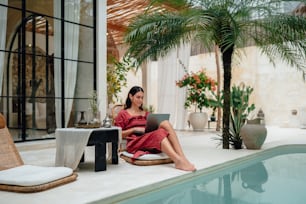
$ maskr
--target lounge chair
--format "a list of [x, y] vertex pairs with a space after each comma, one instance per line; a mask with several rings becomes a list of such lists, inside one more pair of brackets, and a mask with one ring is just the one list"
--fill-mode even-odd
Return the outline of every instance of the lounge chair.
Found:
[[[124, 139], [122, 139], [120, 144], [119, 146], [120, 158], [124, 160], [129, 163], [136, 165], [142, 166], [155, 165], [171, 163], [173, 163], [173, 162], [167, 155], [163, 153], [155, 154], [146, 154], [141, 156], [136, 159], [133, 158], [133, 154], [127, 152], [126, 149], [126, 140]], [[119, 104], [112, 107], [112, 116], [113, 120], [115, 119], [117, 115], [124, 107], [124, 105], [123, 104]]]
[[6, 125], [4, 116], [0, 112], [0, 190], [27, 193], [37, 192], [42, 191], [58, 186], [71, 182], [76, 180], [77, 174], [72, 171], [72, 169], [65, 167], [46, 167], [29, 165], [25, 165], [16, 147], [8, 129]]

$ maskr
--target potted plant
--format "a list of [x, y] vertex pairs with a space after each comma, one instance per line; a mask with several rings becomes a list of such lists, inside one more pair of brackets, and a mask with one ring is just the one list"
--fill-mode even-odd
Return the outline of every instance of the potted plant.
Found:
[[[249, 86], [245, 86], [243, 83], [239, 86], [233, 85], [231, 89], [230, 117], [230, 124], [229, 128], [230, 132], [229, 142], [232, 147], [236, 149], [242, 149], [243, 139], [241, 135], [241, 130], [244, 125], [245, 124], [250, 113], [255, 109], [255, 105], [253, 104], [249, 104], [249, 98], [254, 89]], [[218, 104], [222, 106], [222, 102], [223, 96], [221, 96], [220, 101]], [[218, 138], [222, 141], [223, 141], [222, 135], [221, 138], [222, 139]]]
[[[176, 85], [181, 88], [186, 87], [187, 89], [187, 93], [185, 102], [184, 106], [186, 109], [195, 106], [195, 112], [190, 114], [189, 120], [194, 130], [202, 130], [204, 129], [208, 119], [207, 113], [202, 112], [204, 107], [211, 107], [211, 105], [215, 100], [215, 94], [213, 93], [216, 89], [217, 82], [207, 75], [204, 69], [194, 72], [186, 73], [180, 80], [176, 81]], [[199, 112], [196, 111], [199, 110]]]
[[213, 121], [217, 121], [216, 120], [215, 112], [217, 107], [213, 107], [213, 109], [212, 113], [210, 117], [210, 121], [215, 122]]
[[230, 136], [229, 141], [232, 146], [236, 149], [241, 149], [243, 140], [241, 136], [241, 130], [242, 126], [246, 123], [248, 115], [255, 109], [255, 105], [253, 104], [249, 104], [249, 98], [254, 89], [249, 86], [245, 86], [244, 84], [242, 84], [239, 86], [234, 85], [232, 88], [231, 95], [231, 111], [230, 118], [231, 116], [230, 125]]

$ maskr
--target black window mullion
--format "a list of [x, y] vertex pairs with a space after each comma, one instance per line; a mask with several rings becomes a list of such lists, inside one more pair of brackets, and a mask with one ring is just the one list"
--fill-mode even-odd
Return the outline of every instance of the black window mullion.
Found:
[[65, 9], [64, 4], [65, 6], [65, 1], [63, 0], [61, 0], [61, 121], [62, 121], [61, 125], [63, 129], [65, 126], [65, 88], [64, 90], [65, 84], [65, 52], [64, 54], [65, 46], [65, 37], [64, 39], [65, 33]]
[[26, 0], [23, 0], [22, 3], [22, 22], [21, 33], [22, 31], [21, 38], [21, 45], [22, 55], [21, 59], [22, 67], [21, 65], [22, 71], [22, 94], [21, 92], [22, 98], [22, 104], [21, 102], [22, 107], [21, 110], [22, 110], [21, 114], [22, 126], [22, 139], [23, 141], [26, 140], [26, 112], [25, 114], [26, 106], [25, 102], [26, 100], [26, 69], [25, 71], [26, 65], [26, 51], [25, 53], [26, 45], [26, 29], [25, 31], [26, 25]]
[[94, 0], [93, 3], [94, 4], [93, 9], [93, 23], [94, 27], [93, 38], [93, 49], [94, 53], [93, 60], [93, 76], [94, 78], [93, 82], [93, 86], [94, 90], [97, 90], [97, 54], [96, 56], [97, 50], [97, 46], [96, 48], [97, 42], [97, 32], [96, 34], [97, 22], [96, 17], [97, 11], [97, 7], [96, 0]]
[[39, 86], [39, 82], [36, 78], [36, 17], [34, 14], [32, 17], [32, 44], [31, 49], [32, 65], [32, 69], [31, 88], [31, 93], [30, 99], [32, 103], [32, 128], [36, 128], [36, 110], [35, 105], [36, 101], [35, 97], [35, 93], [38, 87], [35, 86]]

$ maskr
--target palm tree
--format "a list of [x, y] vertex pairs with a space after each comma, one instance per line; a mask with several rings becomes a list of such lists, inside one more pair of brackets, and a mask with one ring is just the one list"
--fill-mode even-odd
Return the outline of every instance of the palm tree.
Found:
[[220, 48], [223, 70], [223, 90], [224, 94], [223, 109], [223, 128], [222, 132], [223, 148], [228, 150], [229, 146], [230, 104], [230, 97], [232, 66], [232, 61], [233, 57], [237, 52], [237, 48], [249, 45], [257, 45], [269, 58], [273, 63], [276, 59], [281, 59], [299, 70], [303, 70], [305, 63], [306, 43], [305, 39], [306, 23], [306, 19], [302, 17], [292, 15], [288, 13], [281, 12], [279, 8], [282, 3], [293, 1], [267, 0], [151, 0], [151, 6], [160, 6], [160, 12], [150, 12], [150, 7], [145, 14], [137, 16], [133, 22], [129, 26], [125, 39], [129, 46], [127, 53], [131, 56], [137, 59], [140, 63], [149, 58], [157, 58], [166, 54], [171, 49], [177, 47], [181, 43], [189, 42], [195, 40], [213, 51], [215, 44]]

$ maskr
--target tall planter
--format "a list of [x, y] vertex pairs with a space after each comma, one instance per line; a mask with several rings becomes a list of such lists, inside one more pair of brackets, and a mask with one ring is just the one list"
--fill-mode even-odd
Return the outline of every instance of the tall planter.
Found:
[[260, 120], [252, 120], [254, 121], [249, 121], [241, 128], [241, 132], [240, 132], [243, 142], [247, 149], [260, 149], [262, 146], [266, 138], [267, 134], [267, 130], [264, 124], [260, 124], [258, 121]]
[[205, 112], [194, 112], [190, 114], [189, 119], [191, 125], [194, 131], [203, 131], [206, 126], [208, 122], [208, 114]]

